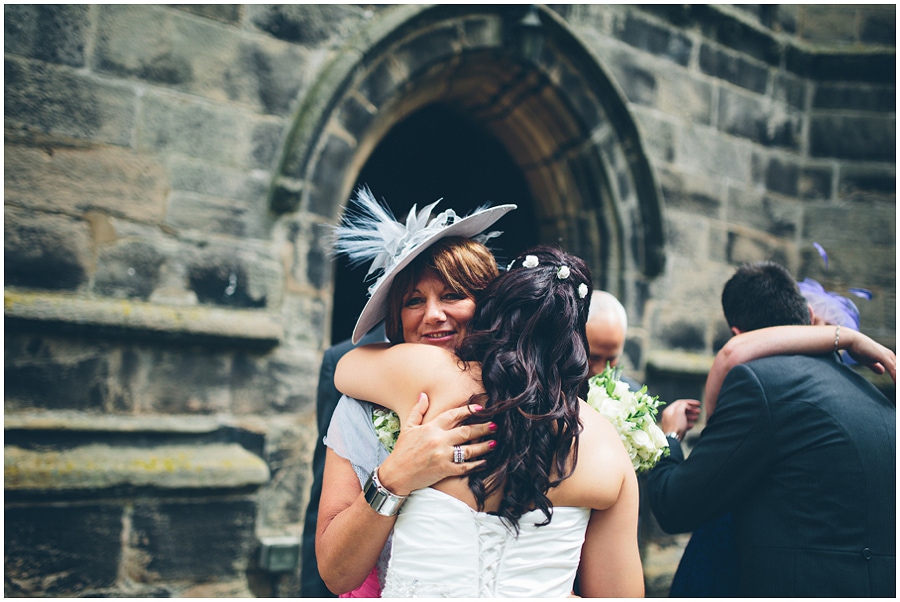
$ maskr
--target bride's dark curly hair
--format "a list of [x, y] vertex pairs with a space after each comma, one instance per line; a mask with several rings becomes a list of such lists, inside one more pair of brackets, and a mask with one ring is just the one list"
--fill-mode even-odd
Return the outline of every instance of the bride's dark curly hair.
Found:
[[496, 438], [498, 445], [486, 458], [486, 466], [469, 476], [469, 486], [482, 510], [486, 499], [498, 489], [504, 493], [497, 514], [518, 532], [518, 519], [526, 512], [539, 508], [547, 518], [540, 525], [548, 524], [552, 516], [552, 504], [546, 494], [571, 474], [577, 461], [577, 442], [581, 429], [578, 396], [586, 387], [589, 357], [585, 326], [593, 287], [589, 269], [580, 258], [550, 246], [538, 246], [522, 254], [511, 263], [508, 271], [497, 278], [478, 296], [475, 314], [467, 326], [467, 334], [457, 351], [460, 360], [481, 362], [484, 394], [473, 396], [469, 403], [480, 403], [485, 409], [477, 414], [478, 423], [490, 417], [497, 425]]

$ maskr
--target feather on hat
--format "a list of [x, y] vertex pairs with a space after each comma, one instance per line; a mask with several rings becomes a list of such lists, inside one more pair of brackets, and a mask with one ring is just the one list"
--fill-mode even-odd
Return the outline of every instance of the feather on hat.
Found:
[[423, 207], [419, 212], [414, 204], [404, 223], [397, 221], [388, 207], [377, 202], [367, 186], [358, 190], [333, 234], [334, 253], [347, 255], [351, 267], [372, 260], [371, 265], [366, 275], [367, 280], [376, 278], [368, 290], [369, 298], [361, 313], [353, 332], [352, 339], [354, 345], [373, 327], [385, 318], [388, 293], [395, 276], [416, 257], [438, 240], [452, 236], [472, 238], [482, 243], [502, 233], [492, 232], [477, 236], [517, 206], [513, 204], [479, 208], [462, 219], [450, 208], [430, 218], [431, 212], [440, 200]]

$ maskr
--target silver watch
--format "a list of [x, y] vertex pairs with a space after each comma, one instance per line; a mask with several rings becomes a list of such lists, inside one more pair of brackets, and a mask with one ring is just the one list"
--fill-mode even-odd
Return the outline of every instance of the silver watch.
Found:
[[677, 431], [671, 431], [664, 435], [668, 438], [673, 438], [680, 442], [682, 440]]
[[372, 509], [380, 515], [389, 517], [397, 514], [408, 496], [403, 496], [395, 495], [383, 486], [378, 479], [377, 473], [379, 467], [376, 467], [369, 476], [366, 482], [363, 490], [365, 499]]

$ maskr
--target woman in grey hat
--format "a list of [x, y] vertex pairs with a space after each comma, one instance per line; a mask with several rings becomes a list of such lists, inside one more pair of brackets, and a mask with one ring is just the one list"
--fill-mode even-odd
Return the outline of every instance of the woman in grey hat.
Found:
[[[421, 420], [429, 405], [421, 398], [407, 419], [395, 447], [379, 438], [374, 426], [399, 419], [382, 408], [344, 396], [338, 404], [325, 440], [327, 450], [316, 537], [316, 553], [320, 574], [329, 589], [346, 597], [378, 597], [390, 549], [389, 538], [396, 517], [382, 491], [408, 491], [428, 486], [448, 476], [465, 474], [483, 463], [478, 458], [490, 450], [489, 441], [470, 442], [490, 434], [489, 424], [457, 426], [473, 412], [468, 406], [446, 412], [436, 420], [423, 425]], [[410, 342], [455, 349], [464, 336], [466, 324], [474, 312], [474, 297], [499, 274], [495, 259], [483, 242], [497, 233], [478, 236], [516, 206], [510, 205], [481, 209], [461, 219], [451, 209], [430, 217], [436, 202], [417, 212], [414, 206], [405, 222], [398, 222], [365, 189], [361, 189], [336, 232], [336, 251], [348, 254], [352, 265], [372, 260], [369, 275], [380, 272], [354, 330], [353, 341], [357, 342], [372, 328], [384, 319], [387, 337], [393, 343]], [[460, 446], [467, 460], [461, 463], [452, 462], [454, 446]], [[404, 305], [414, 310], [404, 322], [399, 317]]]

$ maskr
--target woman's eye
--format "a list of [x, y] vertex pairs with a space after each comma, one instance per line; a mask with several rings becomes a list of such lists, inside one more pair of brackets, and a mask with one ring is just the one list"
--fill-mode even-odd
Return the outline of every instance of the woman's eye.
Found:
[[453, 292], [455, 293], [451, 293], [445, 294], [443, 298], [448, 301], [456, 301], [461, 300], [466, 298], [465, 294]]
[[424, 301], [420, 298], [418, 297], [414, 297], [407, 300], [404, 305], [406, 307], [412, 307], [420, 304]]

